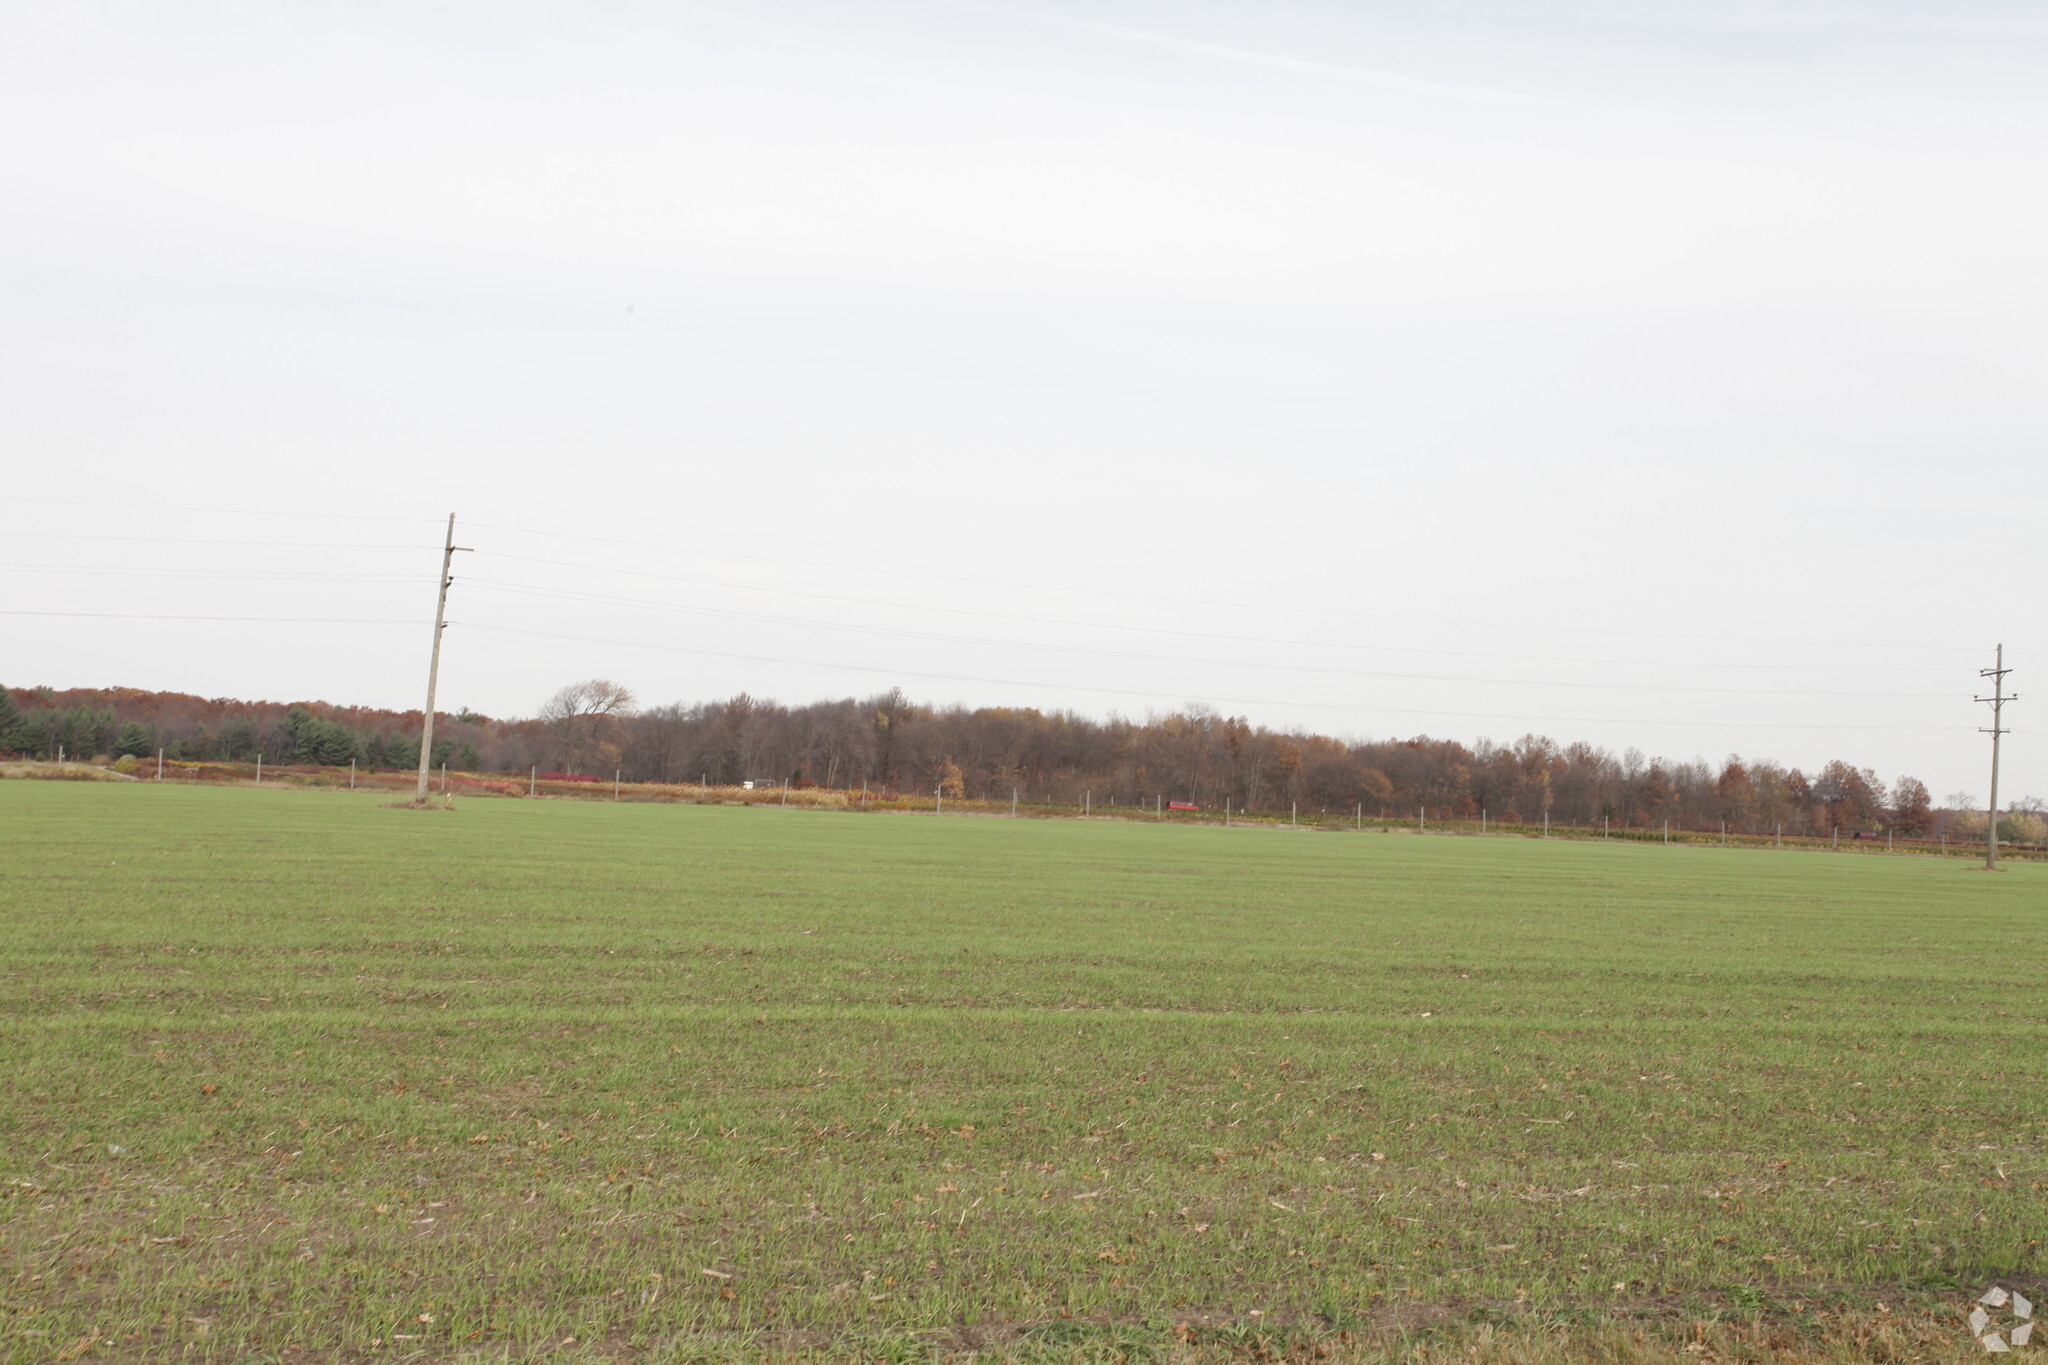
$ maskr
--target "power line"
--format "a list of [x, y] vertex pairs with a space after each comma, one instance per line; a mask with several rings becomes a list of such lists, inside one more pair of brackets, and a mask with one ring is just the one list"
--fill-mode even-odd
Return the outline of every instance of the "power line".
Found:
[[[1652, 660], [1618, 660], [1568, 656], [1439, 649], [1256, 636], [1141, 625], [1110, 624], [963, 608], [941, 607], [815, 593], [649, 573], [650, 577], [765, 593], [814, 597], [860, 605], [970, 616], [1028, 623], [1164, 635], [1235, 643], [1333, 649], [1362, 652], [1527, 662], [1590, 664], [1605, 667], [1653, 667], [1778, 672], [1890, 672], [1953, 675], [1953, 669], [1920, 666], [1874, 670], [1867, 665], [1790, 665]], [[532, 594], [792, 624], [826, 624], [788, 618], [694, 607], [620, 595], [594, 593], [467, 576], [465, 582]]]
[[[644, 570], [624, 569], [479, 550], [481, 556], [543, 566], [574, 569], [772, 595], [921, 612], [1130, 633], [1139, 632], [1245, 643], [1290, 645], [1303, 647], [1410, 653], [1523, 661], [1594, 663], [1603, 666], [1625, 666], [1750, 668], [1775, 671], [1868, 672], [1866, 668], [1841, 667], [1663, 663], [1652, 661], [1616, 661], [1549, 656], [1436, 650], [1242, 636], [1150, 626], [1098, 623], [969, 608], [927, 605], [790, 588], [773, 587]], [[561, 595], [574, 591], [507, 584], [503, 581], [469, 577], [468, 582]], [[1883, 671], [1951, 673], [1950, 669], [1914, 668]], [[646, 604], [646, 599], [613, 597], [614, 602]], [[582, 594], [593, 599], [606, 598], [605, 594]]]
[[[1105, 598], [1249, 611], [1276, 611], [1335, 618], [1503, 630], [1539, 629], [1547, 632], [1700, 642], [1951, 653], [1963, 647], [1949, 646], [1800, 641], [1511, 622], [1505, 623], [1303, 607], [1280, 603], [1250, 603], [934, 573], [872, 564], [855, 565], [719, 550], [718, 557], [844, 573], [878, 573], [957, 584], [971, 584], [1035, 592], [1054, 591]], [[45, 505], [426, 525], [439, 525], [437, 519], [369, 514], [325, 513], [1, 496], [0, 501]], [[263, 541], [40, 532], [0, 531], [21, 537], [163, 544], [197, 544], [269, 548], [416, 549], [411, 545]], [[479, 522], [473, 525], [520, 535], [674, 553], [688, 547]], [[795, 592], [791, 590], [502, 554], [498, 557], [552, 566], [650, 577], [763, 592]], [[1638, 662], [1641, 666], [1802, 671], [1861, 671], [1851, 666]], [[931, 611], [965, 610], [822, 594], [808, 594], [826, 599]], [[1398, 647], [1209, 636], [1267, 643], [1296, 643], [1322, 647], [1394, 650]], [[1406, 652], [1514, 659], [1541, 659], [1555, 656], [1412, 650]], [[1008, 618], [1107, 629], [1159, 629], [1115, 626], [1024, 616]], [[1886, 671], [1948, 672], [1940, 668], [1894, 668]], [[1557, 661], [1607, 664], [1611, 661], [1564, 658]], [[1203, 632], [1167, 632], [1198, 636]]]
[[[604, 604], [687, 615], [971, 646], [1197, 666], [1248, 668], [1352, 678], [1520, 687], [1551, 687], [1607, 691], [1796, 697], [1949, 698], [1949, 692], [1876, 691], [1849, 693], [1786, 688], [1709, 687], [1484, 677], [1205, 658], [1097, 647], [956, 636], [933, 631], [781, 616], [486, 579], [465, 581], [515, 595]], [[1614, 660], [1264, 637], [1146, 625], [1128, 625], [900, 601], [493, 552], [507, 561], [899, 611], [1254, 645], [1556, 664], [1813, 673], [1948, 673], [1942, 668]], [[1774, 640], [1665, 632], [1471, 621], [1254, 603], [960, 576], [866, 564], [847, 565], [733, 551], [716, 557], [844, 574], [885, 573], [912, 579], [1235, 611], [1278, 611], [1330, 619], [1782, 647], [1955, 653], [1944, 646]], [[1951, 726], [1644, 720], [1339, 705], [1257, 698], [1215, 697], [1233, 705], [1306, 707], [1359, 713], [1572, 724], [1949, 733]], [[1039, 689], [1067, 684], [869, 666], [573, 635], [516, 627], [472, 625], [484, 631], [764, 663]], [[410, 576], [368, 573], [0, 564], [0, 571], [292, 582], [401, 583]], [[23, 539], [199, 546], [415, 552], [427, 547], [410, 544], [288, 541], [4, 530]], [[359, 618], [0, 609], [0, 614], [22, 617], [328, 625], [418, 625], [412, 618]], [[221, 515], [272, 515], [336, 521], [437, 525], [431, 518], [304, 512], [250, 513], [240, 509], [143, 505], [0, 496], [0, 501]], [[507, 533], [676, 553], [676, 546], [499, 525]], [[1076, 691], [1157, 699], [1175, 698], [1179, 693], [1075, 685]]]
[[0, 572], [15, 572], [86, 576], [99, 576], [300, 582], [389, 583], [410, 583], [416, 576], [385, 573], [316, 572], [208, 569], [164, 569], [134, 566], [60, 566], [12, 563], [0, 565]]
[[[1854, 649], [1881, 649], [1960, 654], [1967, 646], [1876, 644], [1849, 642], [1794, 641], [1515, 622], [1503, 623], [1294, 606], [1284, 603], [1250, 603], [996, 579], [937, 573], [870, 564], [850, 565], [721, 550], [709, 553], [719, 557], [846, 573], [878, 573], [958, 584], [1006, 588], [1032, 592], [1057, 591], [1089, 596], [1257, 612], [1276, 611], [1351, 619], [1500, 630], [1540, 630], [1546, 632], [1762, 645]], [[473, 526], [550, 539], [653, 550], [674, 554], [689, 547], [475, 522]], [[558, 565], [606, 572], [635, 573], [585, 565]]]
[[287, 517], [313, 519], [439, 525], [435, 519], [378, 515], [242, 509], [161, 504], [118, 503], [70, 499], [37, 498], [12, 495], [0, 495], [0, 501], [44, 505], [89, 507], [154, 512], [177, 512], [270, 518]]
[[153, 544], [169, 544], [303, 549], [311, 548], [334, 549], [401, 550], [409, 552], [418, 552], [431, 547], [409, 544], [324, 543], [320, 542], [163, 537], [75, 533], [26, 532], [0, 528], [0, 536], [40, 539]]
[[266, 622], [292, 624], [352, 624], [417, 625], [422, 623], [414, 618], [360, 618], [170, 614], [118, 612], [88, 612], [0, 609], [0, 615], [67, 618], [239, 622]]
[[1483, 677], [1383, 670], [1367, 670], [1255, 660], [1216, 659], [1009, 640], [973, 639], [933, 632], [865, 626], [745, 613], [503, 585], [492, 580], [464, 579], [468, 586], [531, 597], [605, 601], [681, 615], [732, 619], [973, 646], [1217, 667], [1245, 668], [1346, 677], [1615, 691], [1775, 696], [1811, 696], [1901, 699], [1954, 699], [1955, 693], [1882, 691], [1844, 692], [1838, 689], [1784, 689], [1686, 686], [1669, 684], [1639, 684]]
[[[868, 563], [855, 565], [734, 551], [715, 551], [717, 557], [845, 573], [876, 573], [956, 584], [970, 584], [1035, 592], [1053, 591], [1115, 599], [1251, 611], [1275, 611], [1337, 618], [1503, 630], [1539, 629], [1547, 632], [1703, 642], [1851, 649], [1960, 653], [1965, 646], [1914, 645], [1800, 641], [1511, 622], [1505, 623], [1303, 607], [1282, 603], [1247, 603], [1120, 590], [942, 574]], [[0, 495], [0, 501], [28, 504], [240, 516], [279, 517], [418, 525], [440, 525], [437, 518], [121, 502]], [[276, 548], [411, 549], [425, 547], [330, 543], [181, 539], [165, 537], [97, 536], [83, 534], [1, 531], [5, 534], [51, 539], [105, 540], [163, 544], [208, 544]], [[689, 547], [615, 537], [594, 536], [476, 521], [473, 526], [540, 538], [661, 551], [672, 554]], [[1722, 663], [1680, 664], [1646, 661], [1649, 666], [1775, 669], [1825, 671], [1857, 671], [1826, 666], [1776, 665], [1745, 665]], [[531, 559], [526, 561], [603, 572], [636, 574], [640, 571]], [[1460, 657], [1539, 658], [1546, 656], [1472, 654], [1460, 651], [1408, 651], [1424, 653], [1439, 652]], [[668, 575], [642, 575], [745, 589], [742, 585]], [[911, 610], [957, 610], [894, 603]], [[1947, 672], [1933, 669], [1891, 669], [1887, 671]], [[1339, 648], [1380, 648], [1373, 646], [1335, 645]], [[1601, 663], [1606, 661], [1566, 659], [1559, 661]], [[790, 591], [752, 587], [756, 591]], [[856, 597], [829, 600], [864, 601]]]
[[[1032, 682], [1025, 680], [857, 665], [836, 661], [806, 660], [662, 644], [635, 640], [617, 640], [471, 622], [450, 622], [472, 630], [761, 663], [854, 671], [897, 677], [920, 677], [940, 680], [1017, 687], [1045, 688], [1150, 698], [1174, 698], [1183, 694], [1080, 684]], [[1280, 706], [1374, 714], [1393, 714], [1465, 719], [1486, 719], [1604, 725], [1678, 726], [1694, 728], [1868, 731], [1953, 733], [1964, 727], [1883, 725], [1807, 724], [1681, 720], [1633, 720], [1604, 717], [1526, 715], [1334, 704], [1210, 695], [1199, 700], [1249, 706]]]

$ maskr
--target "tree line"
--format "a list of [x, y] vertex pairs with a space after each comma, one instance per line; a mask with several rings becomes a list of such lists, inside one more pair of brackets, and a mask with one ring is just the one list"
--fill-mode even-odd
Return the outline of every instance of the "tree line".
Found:
[[[566, 773], [646, 782], [861, 787], [987, 799], [1148, 806], [1160, 799], [1259, 812], [1311, 811], [1405, 818], [1423, 810], [1436, 818], [1630, 828], [1729, 829], [1743, 833], [1932, 835], [1946, 818], [1963, 834], [1968, 815], [1938, 810], [1924, 783], [1906, 774], [1886, 782], [1870, 769], [1836, 758], [1809, 772], [1767, 760], [1680, 761], [1527, 734], [1509, 744], [1418, 737], [1360, 742], [1260, 725], [1198, 704], [1140, 719], [1021, 708], [924, 705], [898, 690], [791, 706], [742, 694], [721, 700], [641, 706], [626, 686], [595, 678], [559, 689], [531, 718], [493, 719], [469, 711], [437, 716], [434, 761], [462, 771]], [[308, 703], [256, 703], [133, 690], [0, 690], [0, 751], [33, 757], [164, 755], [170, 759], [416, 768], [421, 714]], [[2011, 839], [2039, 842], [2041, 802], [2028, 797], [2000, 820]]]
[[[163, 756], [171, 761], [264, 762], [405, 769], [418, 766], [422, 713], [338, 707], [318, 702], [284, 704], [131, 689], [0, 689], [0, 753], [47, 760], [63, 756], [84, 760]], [[478, 768], [496, 723], [466, 711], [452, 717], [437, 714], [434, 761], [462, 769]]]

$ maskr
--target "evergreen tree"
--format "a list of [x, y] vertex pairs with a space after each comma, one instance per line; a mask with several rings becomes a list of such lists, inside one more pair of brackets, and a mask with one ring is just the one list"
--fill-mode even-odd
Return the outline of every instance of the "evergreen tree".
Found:
[[156, 746], [153, 726], [140, 720], [131, 720], [121, 725], [113, 750], [116, 757], [131, 755], [141, 757], [153, 754]]
[[17, 736], [23, 717], [11, 694], [4, 686], [0, 686], [0, 752], [15, 752], [19, 747]]
[[15, 726], [10, 744], [14, 750], [37, 758], [53, 757], [55, 746], [53, 712], [39, 709], [25, 712]]
[[401, 770], [416, 769], [419, 762], [420, 746], [418, 737], [395, 733], [384, 743], [387, 765]]
[[113, 710], [82, 706], [58, 713], [53, 738], [69, 760], [88, 760], [110, 749], [116, 726]]
[[364, 752], [364, 745], [354, 731], [340, 722], [315, 716], [303, 706], [293, 706], [280, 724], [289, 736], [290, 749], [287, 761], [330, 766], [343, 766]]

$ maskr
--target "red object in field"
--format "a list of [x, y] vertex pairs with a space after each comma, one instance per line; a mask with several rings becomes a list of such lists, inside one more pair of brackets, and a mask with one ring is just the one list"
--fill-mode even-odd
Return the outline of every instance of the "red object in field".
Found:
[[1194, 811], [1198, 809], [1197, 804], [1190, 802], [1176, 801], [1167, 804], [1169, 809], [1180, 811]]

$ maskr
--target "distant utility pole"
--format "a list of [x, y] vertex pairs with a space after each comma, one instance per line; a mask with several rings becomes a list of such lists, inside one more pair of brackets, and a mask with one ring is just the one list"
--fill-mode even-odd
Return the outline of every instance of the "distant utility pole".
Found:
[[427, 802], [430, 777], [439, 657], [445, 624], [445, 606], [448, 589], [451, 584], [452, 555], [459, 549], [466, 550], [470, 547], [456, 547], [452, 541], [456, 514], [450, 513], [448, 520], [443, 566], [440, 574], [435, 622], [419, 764], [416, 803], [424, 806]]
[[2001, 644], [1996, 647], [1995, 663], [1992, 669], [1980, 670], [1980, 677], [1992, 678], [1994, 685], [1993, 697], [1978, 697], [1974, 700], [1991, 705], [1993, 725], [1986, 731], [1980, 726], [1980, 732], [1988, 732], [1992, 738], [1992, 754], [1987, 826], [1986, 870], [1996, 870], [1998, 845], [1997, 824], [1997, 806], [2000, 736], [2006, 732], [2001, 725], [2003, 703], [2017, 698], [2003, 693], [2003, 679], [2011, 670], [2003, 665]]

